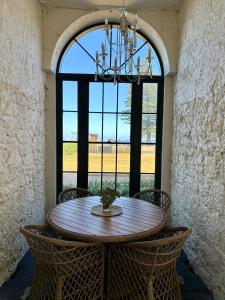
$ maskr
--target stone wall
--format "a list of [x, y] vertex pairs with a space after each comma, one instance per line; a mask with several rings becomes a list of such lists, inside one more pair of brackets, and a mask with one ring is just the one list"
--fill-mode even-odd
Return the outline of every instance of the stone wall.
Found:
[[44, 215], [45, 177], [45, 114], [44, 99], [45, 95], [44, 82], [44, 75], [41, 69], [42, 38], [41, 31], [42, 12], [41, 8], [36, 0], [0, 0], [0, 7], [0, 286], [12, 272], [16, 264], [23, 254], [26, 248], [25, 242], [18, 229], [21, 224], [42, 222]]
[[225, 299], [225, 201], [225, 75], [225, 0], [185, 0], [180, 12], [180, 47], [178, 71], [175, 84], [174, 115], [174, 123], [172, 169], [172, 219], [174, 223], [186, 225], [193, 228], [193, 233], [187, 244], [186, 250], [196, 269], [204, 279], [209, 288], [213, 290], [216, 299]]

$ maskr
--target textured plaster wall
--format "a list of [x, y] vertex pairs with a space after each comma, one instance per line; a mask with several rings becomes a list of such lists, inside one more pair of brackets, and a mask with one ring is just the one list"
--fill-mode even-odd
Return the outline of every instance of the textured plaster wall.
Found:
[[41, 9], [36, 0], [0, 0], [0, 7], [0, 285], [6, 280], [23, 254], [26, 247], [24, 240], [17, 229], [21, 224], [42, 222], [44, 215], [45, 177], [45, 114], [44, 99], [45, 95], [44, 84], [44, 76], [41, 68], [42, 64], [42, 43], [41, 24], [42, 16]]
[[[63, 33], [73, 22], [86, 15], [90, 14], [93, 10], [52, 7], [44, 7], [43, 24], [43, 67], [45, 70], [50, 71], [51, 59], [53, 55], [55, 45]], [[48, 209], [49, 209], [55, 205], [56, 197], [56, 148], [55, 150], [56, 139], [55, 100], [55, 74], [51, 72], [48, 72], [47, 77], [46, 113], [48, 117], [46, 130], [47, 146], [47, 162], [46, 166], [47, 176], [47, 188], [46, 193]], [[165, 45], [169, 58], [172, 72], [176, 71], [177, 48], [178, 28], [178, 12], [174, 10], [167, 10], [143, 11], [138, 11], [138, 16], [153, 27], [159, 35]], [[168, 75], [165, 79], [164, 115], [163, 134], [163, 145], [162, 162], [162, 185], [165, 190], [170, 192], [170, 188], [171, 152], [172, 130], [172, 116], [173, 94], [173, 77]], [[104, 22], [104, 15], [102, 18]]]
[[187, 251], [196, 269], [201, 275], [207, 284], [213, 291], [216, 299], [225, 299], [225, 172], [225, 4], [224, 0], [185, 0], [180, 12], [180, 47], [178, 71], [175, 84], [174, 117], [174, 123], [172, 169], [172, 222], [186, 225], [192, 227], [193, 233], [187, 244]]

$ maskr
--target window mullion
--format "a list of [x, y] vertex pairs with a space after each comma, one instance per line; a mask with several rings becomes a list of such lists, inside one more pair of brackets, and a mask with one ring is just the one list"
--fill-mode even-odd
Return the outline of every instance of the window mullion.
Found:
[[57, 105], [56, 106], [57, 134], [56, 145], [57, 169], [57, 175], [56, 179], [57, 187], [57, 197], [62, 190], [63, 184], [62, 180], [63, 172], [63, 102], [63, 80], [58, 75], [56, 78], [57, 83], [56, 86], [56, 101]]
[[77, 187], [82, 188], [87, 188], [88, 184], [88, 130], [89, 124], [88, 119], [89, 87], [89, 82], [84, 80], [80, 80], [79, 82], [78, 80], [78, 170], [77, 183]]
[[156, 129], [156, 146], [155, 165], [155, 188], [160, 189], [161, 189], [161, 172], [162, 152], [162, 145], [163, 117], [163, 107], [164, 87], [164, 82], [163, 80], [158, 83], [157, 103], [157, 110]]
[[104, 150], [103, 138], [104, 130], [103, 132], [104, 120], [104, 112], [103, 114], [104, 108], [104, 95], [105, 85], [106, 84], [102, 83], [102, 131], [101, 135], [102, 134], [101, 138], [102, 142], [101, 149], [101, 188], [102, 190], [103, 180], [103, 148]]
[[141, 140], [142, 118], [142, 96], [143, 84], [138, 85], [137, 83], [133, 83], [132, 86], [132, 97], [131, 101], [132, 105], [131, 110], [131, 143], [130, 166], [130, 191], [129, 193], [131, 197], [133, 195], [140, 190], [140, 169], [141, 147]]

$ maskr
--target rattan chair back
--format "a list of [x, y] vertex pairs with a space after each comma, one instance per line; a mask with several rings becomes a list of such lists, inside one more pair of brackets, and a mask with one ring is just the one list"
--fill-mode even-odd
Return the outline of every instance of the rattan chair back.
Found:
[[139, 192], [134, 195], [133, 194], [133, 198], [144, 200], [152, 203], [165, 209], [165, 211], [167, 211], [171, 203], [171, 199], [169, 195], [169, 194], [162, 190], [156, 189], [148, 189]]
[[176, 261], [180, 254], [186, 239], [190, 235], [191, 230], [184, 227], [167, 229], [152, 237], [139, 242], [132, 242], [124, 244], [116, 244], [111, 247], [110, 257], [109, 290], [110, 299], [119, 299], [123, 300], [127, 299], [160, 300], [181, 300], [180, 288], [176, 271]]
[[91, 299], [103, 299], [104, 260], [104, 248], [101, 244], [70, 241], [49, 237], [50, 230], [47, 226], [27, 225], [21, 227], [20, 230], [25, 237], [30, 247], [36, 263], [36, 266], [31, 289], [31, 299], [34, 300], [67, 300], [78, 299], [76, 300]]
[[81, 188], [73, 188], [62, 191], [58, 196], [58, 203], [59, 203], [74, 199], [79, 198], [91, 196], [93, 196], [93, 194], [89, 191], [85, 189]]

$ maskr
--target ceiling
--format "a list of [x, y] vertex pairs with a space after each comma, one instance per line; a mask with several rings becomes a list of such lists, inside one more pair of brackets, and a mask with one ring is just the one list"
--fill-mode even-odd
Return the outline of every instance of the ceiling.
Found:
[[[106, 9], [112, 7], [121, 7], [123, 2], [122, 0], [39, 0], [39, 2], [44, 4], [48, 6], [63, 7], [73, 8], [88, 9]], [[182, 1], [183, 0], [125, 0], [125, 7], [129, 9], [139, 9], [137, 10], [146, 9], [178, 9]]]

